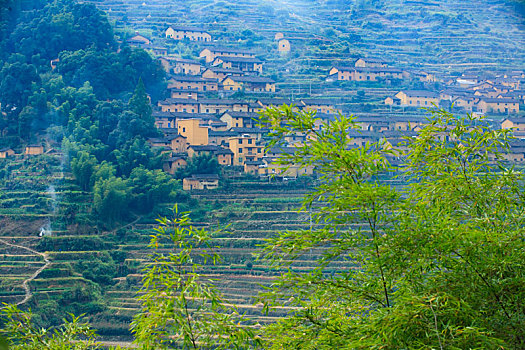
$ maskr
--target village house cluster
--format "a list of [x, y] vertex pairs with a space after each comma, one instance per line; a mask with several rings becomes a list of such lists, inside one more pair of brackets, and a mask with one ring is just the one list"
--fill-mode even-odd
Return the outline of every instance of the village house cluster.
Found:
[[[168, 40], [188, 40], [203, 44], [198, 60], [185, 59], [174, 55], [159, 54], [161, 47], [153, 51], [150, 39], [136, 35], [130, 39], [128, 43], [147, 49], [157, 56], [168, 75], [169, 98], [159, 101], [153, 112], [157, 126], [163, 133], [163, 137], [148, 140], [152, 146], [161, 148], [166, 155], [164, 166], [165, 171], [174, 174], [178, 168], [186, 166], [192, 157], [206, 153], [215, 156], [221, 166], [236, 167], [246, 173], [262, 176], [296, 177], [301, 174], [312, 174], [313, 169], [300, 169], [294, 166], [286, 169], [276, 163], [276, 159], [284, 152], [293, 152], [293, 146], [302, 140], [299, 135], [279, 150], [272, 150], [265, 152], [265, 137], [268, 131], [258, 125], [259, 112], [268, 107], [293, 103], [285, 99], [262, 98], [249, 100], [230, 97], [209, 98], [210, 93], [230, 96], [236, 92], [267, 93], [276, 93], [276, 85], [274, 80], [264, 76], [264, 63], [253, 52], [235, 48], [210, 45], [211, 35], [204, 30], [192, 27], [169, 26], [165, 34]], [[296, 108], [304, 110], [315, 110], [321, 115], [332, 115], [340, 111], [329, 100], [319, 99], [302, 99], [293, 102]], [[199, 189], [212, 189], [218, 187], [218, 178], [214, 175], [200, 174], [183, 180], [183, 187], [188, 190]]]
[[525, 79], [525, 74], [521, 72], [500, 75], [494, 78], [484, 78], [465, 74], [454, 80], [448, 80], [446, 88], [438, 92], [433, 91], [415, 90], [410, 90], [400, 91], [393, 96], [385, 98], [385, 104], [393, 106], [412, 107], [429, 107], [433, 105], [448, 108], [460, 109], [466, 112], [475, 113], [480, 115], [491, 114], [517, 114], [520, 110], [520, 101], [523, 101], [525, 97], [525, 92], [520, 89], [520, 80]]
[[21, 154], [17, 154], [12, 148], [0, 148], [0, 159], [3, 159], [11, 157], [20, 156], [32, 156], [46, 154], [55, 154], [58, 152], [52, 148], [45, 150], [43, 144], [30, 144], [26, 145]]
[[[265, 137], [269, 131], [258, 124], [259, 112], [268, 107], [293, 104], [290, 100], [267, 98], [258, 99], [253, 102], [231, 99], [205, 99], [179, 98], [160, 101], [158, 108], [154, 113], [157, 127], [163, 132], [164, 137], [148, 139], [152, 146], [163, 148], [167, 156], [163, 169], [173, 175], [178, 168], [186, 166], [191, 157], [205, 153], [214, 155], [221, 166], [237, 167], [244, 172], [260, 176], [296, 177], [302, 174], [312, 174], [314, 169], [299, 169], [298, 165], [285, 169], [275, 162], [283, 152], [291, 152], [297, 144], [305, 141], [301, 135], [289, 139], [284, 147], [265, 152]], [[318, 111], [319, 115], [328, 118], [338, 112], [328, 100], [304, 99], [293, 103], [297, 109]], [[216, 184], [210, 186], [210, 178], [201, 176], [183, 180], [184, 188], [189, 189], [214, 188]]]
[[387, 97], [384, 101], [385, 105], [404, 107], [430, 107], [434, 105], [446, 108], [454, 108], [483, 115], [488, 113], [495, 114], [515, 114], [520, 111], [519, 106], [525, 97], [525, 93], [521, 88], [520, 83], [525, 77], [524, 72], [518, 72], [503, 74], [493, 78], [476, 76], [471, 74], [465, 74], [455, 79], [441, 79], [434, 74], [420, 70], [393, 68], [384, 60], [375, 58], [358, 58], [353, 65], [345, 66], [334, 66], [330, 70], [326, 81], [371, 81], [400, 79], [401, 80], [416, 79], [422, 82], [429, 83], [441, 81], [448, 87], [440, 91], [422, 90], [405, 90], [397, 92], [394, 96]]
[[[298, 98], [294, 100], [273, 97], [278, 91], [274, 80], [264, 75], [264, 62], [252, 51], [217, 45], [209, 32], [200, 28], [172, 25], [165, 30], [165, 41], [188, 41], [200, 46], [199, 59], [189, 59], [169, 54], [167, 47], [155, 45], [151, 39], [137, 33], [126, 41], [129, 45], [143, 48], [157, 57], [168, 76], [168, 98], [158, 102], [153, 111], [156, 125], [164, 136], [147, 140], [152, 146], [160, 148], [165, 155], [163, 167], [165, 171], [173, 174], [197, 155], [207, 154], [215, 156], [219, 165], [263, 177], [276, 176], [293, 178], [305, 174], [313, 174], [314, 169], [295, 166], [284, 168], [276, 162], [282, 154], [295, 152], [297, 146], [306, 143], [306, 136], [299, 134], [287, 137], [284, 144], [277, 149], [266, 150], [268, 130], [258, 124], [259, 113], [268, 107], [293, 104], [297, 110], [314, 111], [321, 120], [330, 120], [341, 111], [332, 100], [325, 98]], [[447, 86], [440, 91], [424, 90], [402, 90], [384, 99], [385, 105], [390, 106], [390, 112], [360, 113], [355, 120], [359, 130], [352, 132], [352, 148], [383, 140], [387, 147], [400, 148], [405, 137], [415, 137], [428, 121], [417, 114], [403, 112], [407, 110], [435, 106], [482, 115], [488, 114], [502, 117], [491, 121], [494, 128], [512, 129], [517, 138], [510, 143], [510, 153], [506, 156], [509, 161], [525, 162], [525, 118], [519, 117], [520, 103], [524, 103], [525, 93], [521, 90], [525, 77], [525, 72], [512, 72], [491, 77], [483, 77], [467, 74], [454, 78], [439, 77], [434, 73], [413, 69], [394, 68], [382, 59], [362, 57], [349, 64], [333, 66], [326, 77], [327, 82], [343, 81], [368, 82], [402, 80], [423, 82], [426, 86]], [[219, 179], [217, 175], [197, 174], [183, 180], [183, 187], [187, 190], [217, 188]], [[274, 37], [279, 55], [289, 54], [292, 42], [299, 43], [307, 39], [278, 33]], [[26, 156], [40, 155], [45, 151], [43, 145], [28, 145], [22, 153]], [[0, 158], [17, 156], [12, 149], [0, 149]], [[240, 92], [249, 92], [252, 98], [242, 98]], [[402, 113], [391, 113], [398, 108]], [[51, 148], [44, 153], [55, 152]]]
[[[296, 146], [306, 141], [304, 134], [286, 138], [287, 143], [278, 149], [265, 151], [267, 130], [258, 125], [258, 113], [267, 107], [293, 103], [297, 109], [314, 110], [322, 120], [329, 120], [340, 111], [331, 100], [315, 98], [293, 100], [263, 97], [251, 100], [236, 98], [232, 94], [239, 91], [265, 94], [277, 92], [276, 81], [264, 76], [264, 62], [251, 51], [215, 45], [209, 32], [200, 28], [181, 26], [169, 26], [165, 33], [166, 39], [177, 41], [185, 40], [202, 44], [198, 60], [187, 59], [174, 55], [167, 55], [167, 50], [153, 45], [150, 39], [137, 35], [128, 40], [130, 44], [139, 46], [155, 54], [168, 74], [169, 98], [158, 102], [154, 112], [157, 127], [163, 132], [163, 137], [148, 140], [153, 146], [162, 148], [166, 155], [164, 166], [165, 171], [174, 174], [177, 169], [185, 166], [192, 157], [205, 153], [214, 155], [223, 167], [237, 167], [245, 172], [261, 176], [295, 177], [302, 174], [312, 174], [314, 169], [301, 169], [293, 166], [285, 170], [275, 162], [282, 153], [293, 153]], [[522, 72], [485, 79], [467, 75], [451, 80], [423, 70], [391, 67], [388, 62], [378, 58], [362, 57], [350, 64], [333, 66], [328, 73], [326, 82], [343, 81], [367, 82], [405, 80], [422, 82], [428, 86], [436, 82], [445, 83], [447, 88], [439, 92], [427, 90], [402, 90], [383, 101], [392, 108], [416, 108], [437, 106], [461, 108], [468, 112], [515, 115], [524, 97], [520, 89], [520, 81], [525, 77]], [[415, 136], [427, 121], [419, 116], [402, 114], [360, 113], [355, 121], [361, 130], [353, 133], [352, 147], [361, 147], [368, 143], [384, 140], [387, 147], [399, 148], [404, 138]], [[211, 189], [218, 187], [218, 176], [201, 174], [183, 180], [185, 189]], [[525, 120], [509, 117], [501, 121], [496, 121], [494, 127], [516, 129], [516, 135], [525, 137]], [[291, 42], [304, 40], [278, 33], [274, 37], [279, 55], [285, 55], [290, 52]], [[525, 143], [520, 138], [511, 144], [511, 153], [507, 159], [514, 161], [525, 161]]]
[[405, 79], [416, 78], [423, 82], [435, 82], [436, 78], [434, 74], [414, 69], [406, 70], [390, 67], [386, 61], [376, 58], [360, 58], [355, 61], [353, 65], [343, 66], [333, 66], [330, 70], [326, 81], [377, 81], [381, 79], [387, 80], [398, 79]]

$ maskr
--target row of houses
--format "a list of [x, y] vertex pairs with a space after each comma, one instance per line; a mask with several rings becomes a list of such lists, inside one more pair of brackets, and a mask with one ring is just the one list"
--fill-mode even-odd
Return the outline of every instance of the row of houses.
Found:
[[[30, 156], [39, 155], [44, 154], [44, 148], [42, 145], [36, 144], [32, 144], [25, 146], [24, 151], [21, 155]], [[19, 154], [14, 153], [16, 152], [11, 148], [4, 148], [0, 149], [0, 159], [3, 159], [19, 155]], [[54, 149], [50, 149], [45, 153], [54, 153], [55, 151]]]
[[276, 84], [273, 79], [260, 76], [263, 71], [263, 62], [250, 52], [241, 50], [222, 48], [204, 48], [200, 55], [202, 61], [192, 60], [169, 56], [159, 57], [160, 62], [168, 74], [173, 74], [169, 77], [168, 86], [172, 98], [189, 98], [196, 99], [198, 95], [196, 92], [223, 91], [276, 92]]
[[386, 61], [376, 58], [359, 58], [351, 65], [343, 65], [333, 66], [328, 73], [327, 81], [377, 81], [380, 79], [403, 79], [416, 78], [421, 81], [426, 82], [433, 82], [437, 81], [436, 76], [430, 73], [418, 70], [404, 70], [397, 68], [390, 67]]
[[175, 40], [186, 40], [204, 42], [211, 42], [212, 40], [211, 34], [205, 30], [197, 27], [187, 26], [169, 26], [165, 32], [165, 37]]
[[[294, 177], [298, 176], [300, 172], [308, 174], [312, 171], [293, 167], [286, 169], [274, 162], [279, 152], [268, 153], [264, 151], [265, 142], [263, 137], [269, 132], [258, 124], [259, 116], [258, 112], [268, 107], [286, 104], [291, 105], [292, 101], [281, 99], [259, 99], [253, 102], [239, 100], [217, 99], [169, 99], [159, 102], [159, 110], [154, 112], [157, 127], [163, 132], [164, 137], [149, 139], [150, 144], [155, 147], [161, 147], [166, 155], [164, 166], [164, 170], [173, 174], [178, 168], [186, 166], [188, 161], [196, 155], [207, 153], [216, 157], [221, 166], [238, 166], [245, 172], [262, 176], [275, 175]], [[313, 110], [317, 111], [326, 118], [333, 116], [337, 111], [330, 101], [315, 99], [303, 99], [295, 102], [295, 108], [309, 111]], [[188, 189], [198, 188], [197, 183], [205, 182], [204, 178], [196, 178], [188, 182]], [[291, 137], [289, 141], [291, 145], [305, 140], [298, 135]]]
[[480, 93], [472, 92], [467, 93], [449, 89], [445, 89], [439, 93], [431, 91], [421, 90], [407, 90], [398, 92], [392, 97], [387, 97], [384, 101], [386, 105], [408, 107], [432, 107], [433, 105], [445, 107], [452, 107], [461, 108], [468, 112], [476, 112], [482, 114], [492, 113], [497, 114], [517, 114], [520, 110], [520, 103], [525, 97], [524, 93], [509, 95], [505, 93], [499, 93], [492, 97], [484, 95]]
[[298, 108], [302, 110], [311, 111], [327, 114], [336, 114], [342, 111], [335, 107], [331, 101], [326, 99], [301, 99], [294, 102], [284, 99], [263, 98], [259, 99], [254, 102], [250, 102], [246, 100], [226, 99], [192, 98], [169, 98], [158, 102], [158, 108], [163, 112], [180, 112], [194, 114], [214, 114], [219, 115], [226, 112], [247, 112], [249, 113], [258, 112], [267, 107], [272, 106], [279, 106], [283, 104], [293, 104]]
[[[228, 75], [223, 78], [210, 78], [202, 76], [172, 75], [168, 81], [168, 89], [170, 89], [170, 94], [172, 98], [190, 98], [197, 99], [198, 92], [215, 91], [228, 91], [232, 92], [239, 91], [264, 92], [275, 92], [276, 88], [275, 81], [266, 77], [234, 75]], [[222, 69], [220, 73], [226, 73]]]
[[[216, 57], [209, 66], [203, 66], [199, 61], [169, 56], [160, 57], [161, 64], [168, 73], [178, 74], [202, 75], [205, 71], [210, 78], [223, 78], [229, 75], [239, 76], [242, 75], [257, 75], [262, 74], [262, 61], [256, 58], [243, 58], [222, 56]], [[214, 74], [222, 74], [222, 76], [216, 75]]]

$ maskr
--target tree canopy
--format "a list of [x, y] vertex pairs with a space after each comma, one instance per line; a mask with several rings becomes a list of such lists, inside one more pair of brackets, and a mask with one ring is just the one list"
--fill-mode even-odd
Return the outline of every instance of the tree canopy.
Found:
[[[272, 264], [290, 269], [261, 298], [268, 308], [279, 305], [297, 308], [289, 316], [264, 330], [270, 348], [350, 348], [354, 349], [389, 348], [522, 348], [525, 344], [524, 306], [520, 301], [525, 295], [525, 260], [523, 175], [501, 160], [511, 134], [504, 130], [493, 130], [471, 117], [459, 118], [444, 111], [431, 111], [432, 116], [416, 138], [408, 138], [403, 148], [397, 150], [384, 141], [353, 148], [349, 132], [357, 127], [353, 118], [341, 116], [317, 129], [314, 113], [295, 112], [289, 107], [268, 110], [263, 121], [273, 126], [274, 145], [286, 136], [298, 132], [305, 132], [311, 141], [299, 147], [295, 153], [282, 155], [281, 162], [285, 165], [315, 166], [320, 176], [320, 184], [304, 201], [304, 210], [315, 204], [322, 206], [314, 215], [315, 224], [310, 230], [284, 232], [268, 240], [260, 256]], [[294, 261], [312, 250], [320, 253], [316, 268], [308, 273], [294, 272]], [[399, 189], [384, 181], [384, 175], [396, 171], [406, 184]], [[332, 262], [343, 262], [349, 268], [333, 274]]]
[[[307, 349], [455, 349], [474, 348], [478, 349], [523, 348], [525, 324], [523, 300], [525, 296], [524, 179], [503, 157], [511, 134], [505, 130], [493, 130], [472, 117], [460, 118], [443, 111], [434, 111], [417, 137], [396, 148], [386, 141], [354, 147], [349, 133], [358, 126], [351, 117], [339, 116], [327, 124], [315, 119], [315, 112], [296, 112], [290, 107], [267, 110], [261, 121], [272, 128], [272, 147], [291, 134], [299, 131], [308, 135], [306, 144], [298, 146], [296, 152], [281, 154], [281, 165], [315, 166], [320, 177], [314, 191], [305, 198], [302, 210], [311, 210], [313, 218], [310, 229], [284, 231], [268, 239], [259, 252], [260, 262], [287, 269], [259, 298], [266, 310], [285, 305], [288, 315], [268, 325], [253, 325], [239, 314], [208, 278], [199, 274], [199, 265], [219, 259], [210, 243], [214, 234], [192, 226], [186, 213], [162, 220], [149, 245], [154, 251], [144, 271], [141, 313], [135, 317], [133, 328], [137, 343], [145, 349], [162, 348], [183, 344], [186, 348], [198, 348], [206, 345], [226, 348]], [[113, 170], [105, 171], [104, 179], [95, 184], [95, 193], [106, 215], [116, 217], [115, 208], [104, 201], [123, 199], [122, 179], [115, 178]], [[316, 267], [308, 272], [294, 267], [302, 255], [314, 252], [318, 255]], [[148, 188], [148, 171], [140, 168], [133, 171], [129, 180], [138, 188]], [[394, 172], [403, 185], [394, 187], [387, 180]], [[110, 278], [104, 270], [87, 278]], [[25, 333], [20, 329], [9, 338], [15, 342]], [[149, 191], [140, 190], [131, 195], [142, 196]], [[7, 321], [16, 314], [12, 308]]]

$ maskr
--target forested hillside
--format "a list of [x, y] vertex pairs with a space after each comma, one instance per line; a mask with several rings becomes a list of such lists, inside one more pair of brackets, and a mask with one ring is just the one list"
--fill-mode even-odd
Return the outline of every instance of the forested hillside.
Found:
[[[27, 149], [45, 149], [47, 153], [31, 158], [0, 159], [0, 167], [3, 234], [6, 246], [2, 248], [4, 265], [1, 292], [3, 301], [29, 302], [38, 313], [40, 324], [48, 326], [59, 323], [64, 312], [95, 314], [105, 310], [106, 302], [101, 299], [102, 289], [114, 283], [112, 279], [116, 274], [116, 264], [108, 253], [115, 245], [95, 235], [98, 230], [113, 229], [116, 222], [126, 222], [149, 212], [159, 202], [173, 201], [179, 195], [183, 201], [188, 197], [180, 193], [180, 184], [161, 170], [161, 155], [146, 142], [146, 138], [158, 135], [149, 103], [162, 96], [164, 84], [164, 73], [159, 63], [143, 50], [118, 44], [105, 14], [92, 5], [60, 0], [50, 2], [36, 1], [9, 1], [1, 8], [0, 91], [1, 112], [0, 119], [0, 150], [11, 149], [17, 154], [28, 154]], [[32, 282], [27, 290], [52, 290], [29, 299], [32, 294], [24, 294], [21, 283], [40, 267], [41, 258], [33, 249], [40, 251], [88, 250], [95, 254], [81, 258], [75, 257], [64, 265], [59, 258]], [[59, 244], [47, 242], [45, 236], [38, 242], [34, 237], [61, 234], [67, 235], [89, 232], [91, 236], [71, 238]], [[46, 278], [59, 278], [47, 288]], [[14, 248], [8, 244], [21, 244], [26, 248]]]
[[[159, 64], [143, 50], [129, 47], [119, 47], [113, 35], [113, 31], [104, 14], [91, 5], [67, 1], [42, 2], [36, 1], [23, 2], [13, 1], [5, 11], [6, 15], [2, 28], [2, 66], [0, 86], [3, 113], [0, 127], [3, 131], [0, 147], [9, 147], [18, 152], [28, 144], [40, 143], [61, 148], [65, 159], [71, 164], [73, 175], [82, 190], [95, 192], [94, 203], [97, 212], [109, 221], [121, 218], [128, 206], [148, 211], [159, 197], [154, 191], [165, 193], [175, 189], [175, 182], [168, 179], [156, 170], [161, 168], [160, 155], [151, 149], [145, 138], [157, 135], [149, 104], [162, 94], [164, 73]], [[122, 176], [141, 186], [151, 186], [148, 202], [139, 204], [141, 199], [132, 200], [134, 193], [144, 194], [148, 190], [125, 185]], [[133, 180], [140, 177], [141, 181]]]
[[525, 141], [525, 4], [518, 0], [377, 0], [183, 0], [0, 0], [0, 350], [5, 336], [14, 349], [98, 349], [116, 344], [147, 349], [191, 348], [338, 349], [406, 349], [436, 348], [522, 349], [525, 345], [524, 187]]

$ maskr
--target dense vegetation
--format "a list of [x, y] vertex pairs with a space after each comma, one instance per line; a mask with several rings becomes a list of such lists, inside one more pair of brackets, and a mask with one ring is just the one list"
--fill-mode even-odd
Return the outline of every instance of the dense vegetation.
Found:
[[[3, 186], [15, 194], [1, 192], [3, 220], [37, 226], [31, 231], [64, 231], [74, 235], [87, 234], [91, 236], [62, 239], [43, 237], [33, 248], [37, 251], [54, 251], [62, 253], [32, 284], [31, 290], [46, 289], [44, 280], [57, 280], [58, 286], [51, 284], [51, 296], [46, 293], [33, 297], [28, 304], [36, 310], [33, 321], [37, 327], [59, 325], [66, 313], [95, 315], [107, 310], [106, 289], [115, 284], [114, 278], [126, 272], [122, 252], [114, 252], [118, 240], [123, 239], [123, 230], [112, 237], [97, 237], [93, 234], [148, 214], [160, 203], [189, 200], [182, 193], [180, 183], [162, 171], [162, 156], [148, 145], [147, 138], [158, 136], [149, 100], [156, 101], [165, 87], [164, 72], [159, 63], [142, 49], [132, 48], [116, 41], [111, 27], [105, 15], [93, 5], [69, 0], [44, 1], [36, 0], [24, 1], [2, 1], [0, 21], [0, 148], [11, 148], [20, 155], [28, 144], [42, 145], [51, 154], [35, 157], [0, 160], [0, 176]], [[7, 293], [18, 293], [16, 280], [2, 277], [2, 297]], [[19, 270], [18, 262], [8, 262], [2, 273]], [[23, 273], [34, 273], [30, 258]], [[53, 191], [53, 198], [46, 198], [42, 191]], [[32, 214], [20, 219], [19, 214], [28, 211]], [[79, 255], [74, 252], [90, 250], [89, 254]], [[1, 253], [10, 253], [7, 244]], [[27, 193], [27, 198], [21, 199], [19, 193]]]
[[[274, 128], [274, 144], [291, 133], [305, 132], [314, 140], [281, 160], [286, 164], [314, 165], [321, 175], [321, 184], [304, 201], [305, 208], [318, 201], [323, 205], [315, 216], [315, 222], [323, 224], [319, 230], [304, 230], [301, 234], [284, 232], [268, 241], [261, 254], [275, 266], [291, 266], [302, 255], [315, 249], [322, 251], [317, 268], [308, 273], [290, 272], [282, 276], [262, 298], [268, 306], [283, 305], [297, 307], [298, 311], [268, 329], [272, 348], [350, 348], [355, 349], [398, 348], [521, 348], [525, 345], [523, 296], [525, 245], [523, 238], [524, 175], [499, 160], [511, 136], [507, 130], [494, 130], [477, 124], [471, 117], [459, 118], [443, 111], [432, 111], [431, 123], [421, 130], [417, 138], [407, 138], [403, 150], [394, 150], [382, 141], [359, 148], [352, 148], [348, 131], [357, 127], [351, 118], [341, 117], [317, 130], [312, 115], [294, 113], [289, 109], [269, 111], [267, 120]], [[381, 174], [397, 170], [390, 165], [400, 160], [399, 173], [407, 183], [403, 188], [392, 187], [382, 181]], [[343, 260], [349, 268], [344, 272], [334, 275], [327, 273], [331, 263]]]
[[[152, 59], [144, 50], [124, 46], [117, 52], [118, 45], [106, 17], [92, 5], [66, 0], [47, 2], [34, 0], [26, 2], [12, 1], [5, 10], [6, 16], [2, 18], [2, 39], [0, 85], [0, 101], [4, 112], [0, 121], [0, 129], [4, 130], [0, 145], [18, 149], [29, 142], [62, 144], [76, 181], [83, 191], [93, 191], [93, 205], [103, 222], [110, 224], [125, 217], [129, 211], [148, 212], [159, 202], [161, 193], [168, 194], [163, 200], [173, 200], [179, 185], [161, 171], [161, 156], [150, 147], [145, 139], [157, 135], [149, 99], [159, 97], [163, 87], [164, 72], [157, 61]], [[52, 69], [50, 62], [55, 59], [56, 68]]]
[[[300, 230], [286, 230], [268, 239], [259, 252], [260, 261], [277, 269], [288, 269], [259, 298], [267, 311], [282, 307], [288, 314], [281, 320], [264, 325], [242, 317], [208, 277], [198, 272], [204, 264], [216, 264], [219, 260], [211, 241], [218, 234], [193, 227], [187, 214], [162, 221], [150, 244], [155, 253], [144, 269], [142, 311], [135, 319], [136, 342], [144, 349], [170, 348], [183, 345], [187, 348], [221, 347], [289, 349], [306, 348], [398, 349], [443, 348], [518, 349], [524, 347], [523, 300], [525, 296], [523, 217], [523, 175], [497, 159], [509, 140], [508, 132], [494, 131], [482, 126], [473, 126], [472, 119], [455, 117], [443, 111], [434, 113], [431, 123], [422, 130], [419, 138], [407, 140], [406, 151], [395, 151], [381, 142], [364, 148], [353, 148], [347, 132], [356, 127], [351, 118], [342, 117], [317, 129], [314, 114], [292, 112], [289, 108], [269, 110], [266, 121], [274, 127], [274, 144], [291, 133], [302, 132], [310, 134], [310, 141], [294, 155], [283, 155], [282, 164], [316, 165], [322, 181], [304, 200], [303, 210], [310, 210], [313, 216], [311, 227]], [[407, 186], [395, 187], [385, 184], [383, 175], [396, 170], [390, 165], [395, 159], [403, 163], [399, 173], [407, 182]], [[317, 255], [315, 268], [304, 271], [295, 263], [308, 253]], [[13, 330], [13, 322], [26, 315], [12, 308], [4, 311], [8, 329]], [[23, 328], [10, 337], [14, 342], [24, 336]], [[345, 268], [334, 273], [333, 265], [339, 263]]]
[[[504, 150], [509, 135], [484, 128], [470, 129], [470, 120], [457, 120], [446, 114], [438, 114], [419, 140], [410, 140], [405, 154], [394, 153], [385, 143], [354, 150], [345, 132], [355, 127], [351, 118], [342, 118], [318, 131], [309, 114], [295, 114], [288, 109], [269, 111], [267, 122], [275, 127], [275, 140], [297, 132], [314, 134], [313, 142], [282, 162], [316, 167], [322, 177], [313, 193], [306, 197], [302, 213], [294, 210], [313, 179], [275, 186], [246, 177], [222, 183], [232, 188], [193, 196], [181, 193], [179, 180], [196, 173], [219, 173], [218, 160], [208, 155], [195, 156], [172, 177], [161, 171], [162, 156], [145, 141], [157, 135], [150, 105], [160, 98], [165, 87], [163, 70], [145, 51], [117, 42], [107, 19], [92, 5], [66, 0], [0, 0], [0, 148], [10, 147], [20, 153], [25, 145], [36, 142], [64, 152], [32, 158], [0, 161], [1, 214], [19, 221], [12, 237], [1, 236], [0, 296], [17, 301], [25, 295], [20, 283], [40, 267], [47, 266], [29, 285], [34, 294], [21, 311], [11, 305], [2, 312], [1, 333], [9, 337], [14, 349], [96, 348], [93, 328], [76, 317], [63, 319], [67, 313], [84, 314], [104, 336], [127, 335], [131, 319], [136, 342], [145, 348], [184, 346], [295, 348], [520, 348], [524, 346], [523, 321], [523, 176], [503, 163], [493, 162], [493, 155]], [[292, 84], [282, 83], [284, 93], [298, 89], [310, 75], [318, 80], [335, 58], [356, 58], [370, 52], [392, 54], [364, 33], [390, 38], [405, 60], [415, 57], [413, 47], [430, 52], [425, 59], [440, 66], [445, 45], [423, 35], [451, 23], [451, 28], [477, 26], [466, 34], [482, 30], [488, 39], [499, 34], [499, 29], [459, 12], [412, 10], [415, 2], [355, 1], [349, 9], [346, 1], [305, 1], [294, 17], [288, 3], [280, 11], [261, 3], [251, 12], [248, 3], [219, 1], [200, 12], [212, 25], [213, 34], [240, 42], [243, 47], [266, 50], [267, 68], [275, 78], [291, 78]], [[294, 52], [285, 59], [274, 52], [273, 29], [265, 32], [247, 28], [260, 16], [258, 23], [303, 23], [306, 32], [320, 32], [321, 38], [306, 37], [293, 42]], [[353, 95], [351, 103], [360, 103], [363, 111], [371, 111], [373, 99], [404, 82], [334, 82], [337, 93]], [[384, 23], [410, 21], [415, 17], [430, 24], [427, 29], [407, 27], [405, 33], [394, 31]], [[158, 212], [169, 217], [172, 202], [192, 213], [163, 220], [156, 231], [150, 231]], [[308, 8], [319, 5], [315, 20], [331, 12], [334, 25], [317, 30]], [[200, 46], [188, 43], [172, 45], [184, 58], [195, 58]], [[228, 230], [209, 233], [202, 227], [211, 223], [232, 224]], [[515, 56], [487, 55], [485, 59], [511, 64]], [[496, 48], [490, 43], [486, 52], [502, 52], [513, 45], [509, 39]], [[34, 239], [40, 229], [56, 230], [55, 235]], [[53, 185], [57, 185], [60, 199], [46, 197]], [[253, 299], [262, 284], [269, 288], [253, 305]], [[242, 22], [235, 19], [245, 11], [256, 14]], [[522, 12], [521, 1], [504, 1]], [[424, 83], [410, 82], [405, 88], [422, 88]], [[458, 62], [468, 61], [468, 53], [459, 54]], [[24, 234], [29, 248], [18, 247]], [[257, 258], [251, 252], [265, 243]], [[140, 299], [134, 298], [139, 287], [144, 294]], [[390, 164], [404, 163], [401, 172]], [[176, 11], [195, 11], [194, 5]], [[164, 22], [156, 28], [161, 37]], [[247, 97], [243, 91], [233, 97]]]

